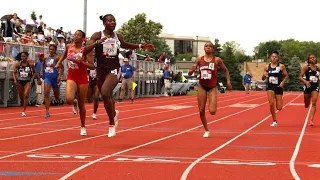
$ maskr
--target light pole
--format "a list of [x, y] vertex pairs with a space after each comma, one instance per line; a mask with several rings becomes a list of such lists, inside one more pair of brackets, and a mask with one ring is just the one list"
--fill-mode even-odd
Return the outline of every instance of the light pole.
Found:
[[197, 40], [197, 44], [196, 53], [196, 57], [198, 57], [198, 36], [196, 36]]
[[87, 28], [87, 0], [84, 0], [84, 13], [83, 26], [83, 30], [86, 34]]

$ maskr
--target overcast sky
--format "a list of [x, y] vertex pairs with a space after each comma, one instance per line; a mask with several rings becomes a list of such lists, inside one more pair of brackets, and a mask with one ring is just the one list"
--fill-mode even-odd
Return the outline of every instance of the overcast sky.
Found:
[[[174, 34], [178, 36], [206, 36], [210, 37], [212, 41], [217, 38], [223, 43], [227, 41], [234, 41], [238, 42], [247, 54], [253, 54], [253, 48], [260, 42], [271, 40], [281, 40], [292, 38], [302, 41], [320, 41], [319, 30], [319, 9], [320, 1], [314, 0], [218, 0], [196, 0], [185, 1], [163, 0], [115, 0], [111, 1], [95, 0], [88, 0], [88, 16], [87, 33], [92, 34], [93, 32], [102, 30], [103, 26], [98, 17], [101, 15], [110, 13], [114, 15], [117, 21], [117, 30], [125, 22], [139, 13], [145, 12], [148, 18], [160, 23], [164, 26], [163, 33]], [[83, 29], [83, 0], [10, 0], [10, 5], [4, 5], [5, 8], [1, 8], [1, 13], [5, 14], [16, 12], [21, 19], [29, 19], [32, 11], [36, 11], [37, 15], [42, 14], [46, 24], [56, 29], [63, 25], [65, 31], [71, 30], [73, 32], [78, 29]]]

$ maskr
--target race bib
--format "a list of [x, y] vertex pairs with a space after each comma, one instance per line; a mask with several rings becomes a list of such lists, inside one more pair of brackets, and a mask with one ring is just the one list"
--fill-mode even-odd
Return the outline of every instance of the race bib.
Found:
[[214, 63], [209, 63], [209, 69], [213, 71], [214, 69]]
[[314, 76], [310, 76], [310, 82], [317, 83], [318, 81], [318, 77]]
[[45, 72], [48, 73], [53, 73], [54, 71], [53, 67], [46, 67]]
[[117, 69], [115, 69], [111, 71], [112, 74], [117, 75], [118, 74]]
[[270, 76], [269, 79], [269, 83], [274, 84], [278, 84], [278, 77]]
[[90, 70], [90, 74], [89, 75], [92, 79], [96, 78], [96, 70]]
[[78, 64], [71, 61], [68, 61], [68, 68], [73, 69], [79, 69], [79, 68]]
[[207, 70], [201, 70], [201, 79], [210, 80], [212, 76], [212, 75], [210, 72], [209, 74]]
[[82, 55], [82, 53], [79, 53], [75, 54], [75, 56], [71, 56], [67, 57], [67, 60], [74, 61], [80, 61], [82, 58], [83, 53]]
[[27, 78], [28, 77], [28, 73], [26, 72], [20, 72], [20, 77], [23, 78]]
[[103, 46], [103, 54], [106, 56], [117, 56], [118, 52], [118, 50], [120, 47], [120, 42], [118, 41], [114, 41], [114, 43], [104, 43]]

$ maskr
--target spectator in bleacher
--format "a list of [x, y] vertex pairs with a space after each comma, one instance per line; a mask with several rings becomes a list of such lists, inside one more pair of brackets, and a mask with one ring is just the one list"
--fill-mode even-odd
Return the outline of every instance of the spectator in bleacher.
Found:
[[173, 81], [178, 83], [182, 82], [182, 72], [178, 72], [178, 74], [175, 74], [173, 78]]
[[57, 48], [59, 49], [57, 50], [64, 50], [66, 46], [65, 43], [65, 39], [64, 35], [60, 34], [59, 33], [57, 37], [58, 41], [56, 43]]
[[12, 19], [10, 21], [16, 25], [16, 27], [19, 21], [18, 17], [16, 13], [14, 13]]
[[16, 28], [15, 26], [17, 33], [22, 34], [23, 34], [23, 26], [22, 28], [23, 21], [19, 19], [18, 18], [18, 22], [16, 24]]
[[42, 25], [44, 23], [42, 17], [42, 15], [39, 15], [39, 22], [42, 27], [41, 23]]
[[44, 29], [44, 34], [47, 38], [48, 37], [52, 38], [53, 34], [52, 32], [52, 28], [50, 27], [46, 28], [48, 29]]
[[170, 64], [170, 60], [171, 61], [169, 56], [166, 56], [164, 63], [166, 64]]
[[[44, 59], [44, 54], [40, 52], [40, 53], [37, 54], [38, 59], [36, 63], [35, 62], [35, 66], [36, 72], [40, 75], [40, 79], [35, 79], [35, 81], [38, 85], [37, 86], [37, 96], [36, 105], [43, 105], [44, 101], [44, 88], [43, 77], [44, 79], [43, 75], [44, 75], [43, 71], [40, 70], [42, 70], [42, 66]], [[38, 81], [41, 81], [41, 85], [39, 85]], [[38, 90], [39, 89], [41, 90]]]
[[172, 77], [169, 70], [169, 66], [167, 65], [166, 64], [165, 69], [163, 73], [164, 83], [164, 96], [169, 96], [168, 93], [169, 90], [171, 86], [171, 83]]
[[132, 87], [133, 81], [133, 77], [135, 69], [129, 64], [129, 60], [126, 58], [122, 61], [124, 61], [124, 65], [121, 66], [122, 80], [122, 84], [121, 89], [119, 102], [122, 102], [126, 88], [128, 86], [129, 96], [131, 100], [132, 105], [134, 101], [134, 92]]
[[150, 55], [146, 54], [145, 61], [152, 61], [150, 57]]
[[249, 92], [251, 88], [252, 78], [252, 74], [250, 72], [246, 72], [248, 73], [243, 77], [242, 83], [245, 89], [246, 94], [249, 94]]
[[15, 29], [16, 26], [15, 23], [11, 22], [11, 17], [12, 16], [8, 15], [6, 17], [6, 22], [2, 23], [1, 26], [0, 34], [2, 34], [2, 36], [6, 42], [11, 42], [14, 38], [14, 33], [17, 34], [18, 34]]
[[161, 63], [165, 61], [166, 57], [166, 52], [163, 52], [161, 56], [159, 57], [158, 62]]

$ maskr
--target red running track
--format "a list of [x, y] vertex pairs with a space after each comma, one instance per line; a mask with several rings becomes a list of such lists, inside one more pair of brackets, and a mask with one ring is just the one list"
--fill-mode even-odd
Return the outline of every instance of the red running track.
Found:
[[0, 140], [0, 179], [127, 179], [214, 179], [317, 179], [320, 174], [320, 159], [317, 153], [320, 140], [317, 122], [319, 118], [315, 118], [316, 127], [307, 127], [306, 120], [309, 111], [303, 105], [303, 93], [285, 93], [283, 110], [277, 113], [278, 127], [270, 127], [271, 120], [265, 92], [253, 92], [247, 95], [242, 92], [225, 93], [218, 96], [218, 113], [213, 116], [207, 113], [211, 134], [211, 138], [201, 138], [204, 131], [199, 118], [196, 96], [184, 96], [138, 99], [132, 104], [127, 103], [117, 104], [116, 108], [120, 110], [119, 123], [116, 138], [107, 138], [108, 122], [101, 103], [98, 112], [98, 120], [91, 119], [94, 104], [87, 104], [87, 130], [88, 136], [80, 136], [80, 124], [79, 117], [73, 115], [70, 106], [59, 106], [51, 108], [51, 118], [44, 119], [45, 107], [28, 107], [27, 112], [27, 117], [21, 117], [21, 108], [6, 108], [0, 109], [0, 127], [1, 131]]

